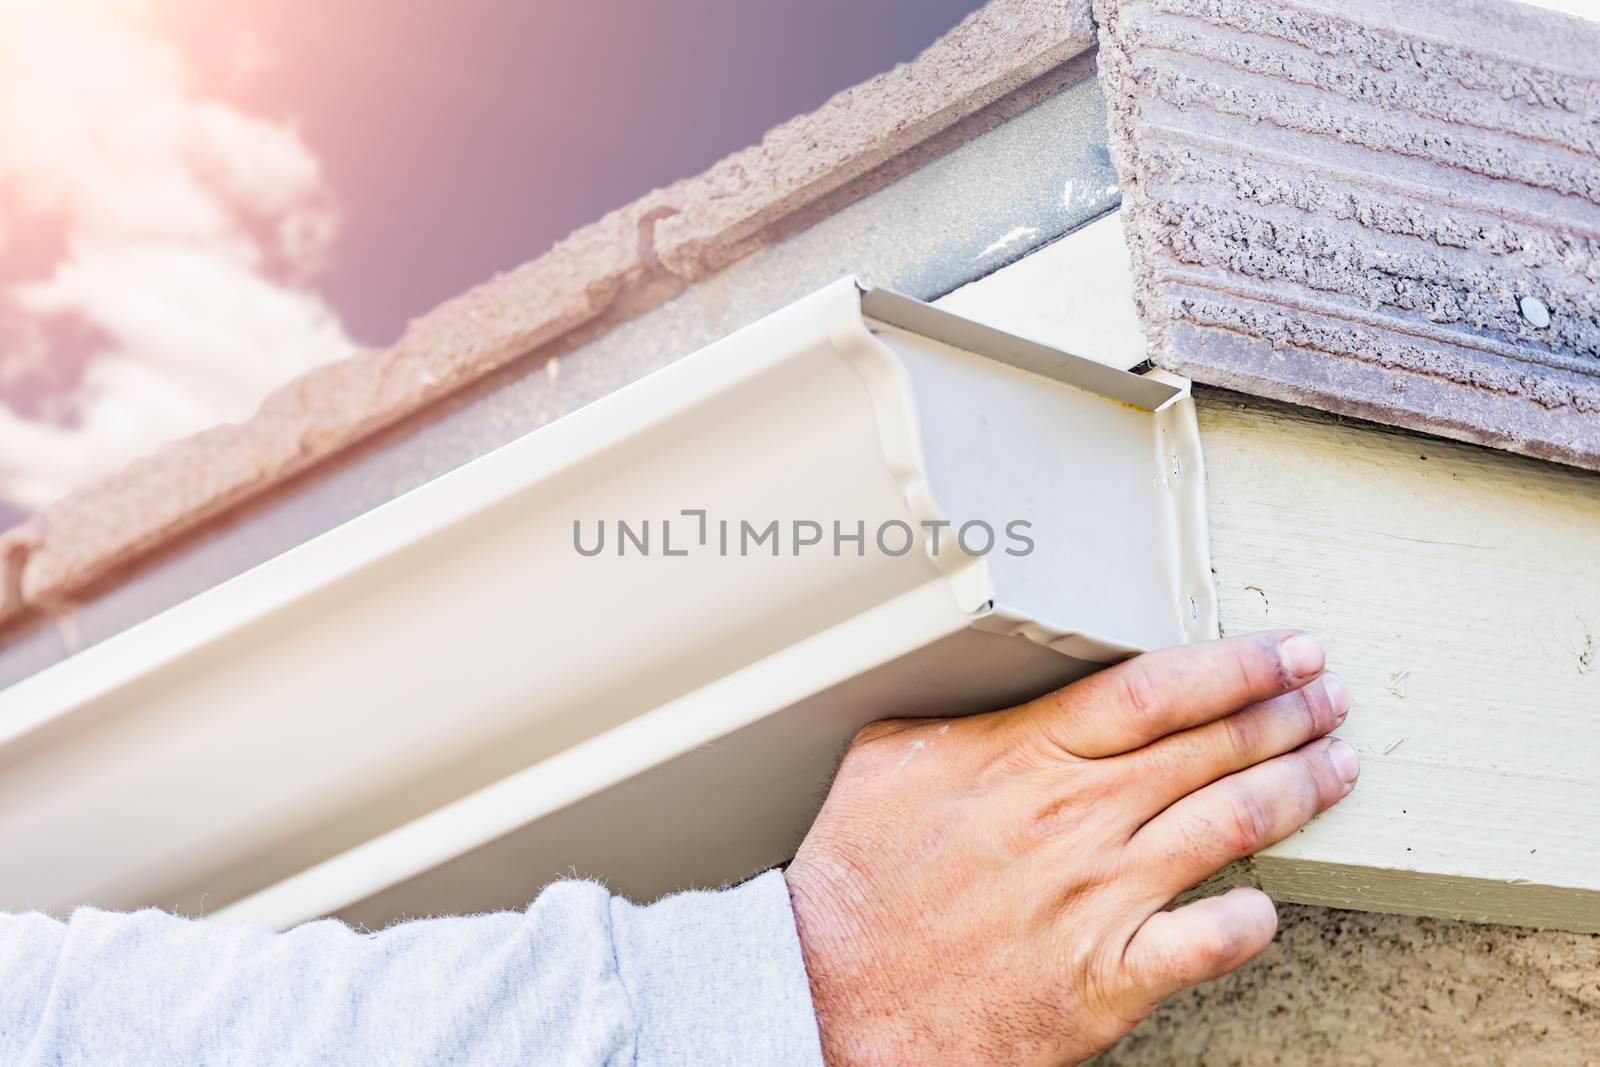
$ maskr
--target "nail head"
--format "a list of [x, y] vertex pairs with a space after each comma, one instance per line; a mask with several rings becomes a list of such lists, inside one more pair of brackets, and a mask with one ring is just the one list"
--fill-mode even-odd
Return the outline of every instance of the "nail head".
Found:
[[1543, 329], [1549, 326], [1551, 322], [1550, 312], [1546, 305], [1537, 297], [1525, 296], [1518, 300], [1519, 311], [1525, 321], [1537, 328]]

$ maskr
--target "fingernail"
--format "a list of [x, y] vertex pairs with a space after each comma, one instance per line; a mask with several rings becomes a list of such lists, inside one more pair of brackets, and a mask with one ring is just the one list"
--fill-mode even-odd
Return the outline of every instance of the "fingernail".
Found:
[[1300, 633], [1290, 636], [1279, 644], [1280, 659], [1285, 670], [1292, 678], [1303, 679], [1311, 677], [1321, 670], [1325, 661], [1324, 653], [1321, 643], [1309, 634]]
[[1348, 713], [1350, 702], [1348, 690], [1340, 678], [1332, 672], [1327, 672], [1322, 677], [1322, 681], [1330, 706], [1334, 713], [1335, 725], [1342, 724]]
[[1328, 757], [1340, 779], [1348, 785], [1354, 783], [1359, 774], [1360, 762], [1355, 750], [1347, 743], [1339, 739], [1333, 739], [1328, 747]]

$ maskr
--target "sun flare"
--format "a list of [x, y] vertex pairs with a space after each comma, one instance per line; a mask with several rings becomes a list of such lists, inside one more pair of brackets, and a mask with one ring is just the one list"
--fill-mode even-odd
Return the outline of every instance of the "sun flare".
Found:
[[[33, 508], [169, 439], [249, 414], [268, 390], [314, 365], [347, 354], [353, 346], [332, 309], [309, 286], [337, 234], [337, 214], [318, 159], [291, 124], [251, 114], [204, 87], [169, 32], [177, 8], [131, 0], [0, 0], [0, 255], [0, 497]], [[270, 52], [239, 50], [238, 63], [269, 64]]]

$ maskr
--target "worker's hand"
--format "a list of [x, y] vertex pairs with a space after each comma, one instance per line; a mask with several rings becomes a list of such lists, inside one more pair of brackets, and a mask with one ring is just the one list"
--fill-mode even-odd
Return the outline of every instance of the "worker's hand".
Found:
[[1126, 1033], [1164, 997], [1184, 987], [1226, 974], [1264, 950], [1276, 932], [1275, 906], [1261, 891], [1247, 887], [1164, 911], [1175, 896], [1227, 865], [1289, 835], [1351, 791], [1359, 769], [1354, 749], [1326, 735], [1346, 717], [1347, 691], [1324, 667], [1323, 648], [1310, 636], [1275, 632], [1148, 653], [1023, 706], [964, 719], [888, 721], [869, 725], [853, 742], [818, 818], [786, 872], [828, 1065], [1060, 1065], [1080, 1062]]

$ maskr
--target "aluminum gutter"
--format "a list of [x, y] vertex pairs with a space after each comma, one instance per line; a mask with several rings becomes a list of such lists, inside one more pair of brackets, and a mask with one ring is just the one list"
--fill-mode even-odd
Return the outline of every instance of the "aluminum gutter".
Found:
[[[1028, 697], [1138, 649], [1210, 635], [1217, 624], [1204, 547], [1203, 482], [1192, 408], [1181, 380], [1145, 380], [942, 314], [845, 279], [687, 358], [0, 693], [0, 845], [17, 875], [0, 888], [0, 908], [154, 905], [284, 925], [331, 911], [374, 924], [407, 914], [512, 905], [572, 866], [637, 895], [734, 878], [786, 858], [810, 817], [842, 742], [864, 722], [890, 713], [972, 711]], [[922, 544], [909, 552], [809, 550], [793, 521], [921, 529]], [[653, 553], [579, 554], [572, 526], [667, 519], [650, 533]], [[1032, 522], [1032, 553], [968, 555], [949, 533], [980, 519], [1002, 534], [1012, 518]], [[780, 524], [781, 554], [721, 555], [716, 532], [720, 521]], [[705, 509], [709, 536], [680, 521], [685, 509]], [[923, 523], [953, 522], [936, 552]], [[1033, 359], [1050, 377], [1012, 364]]]

